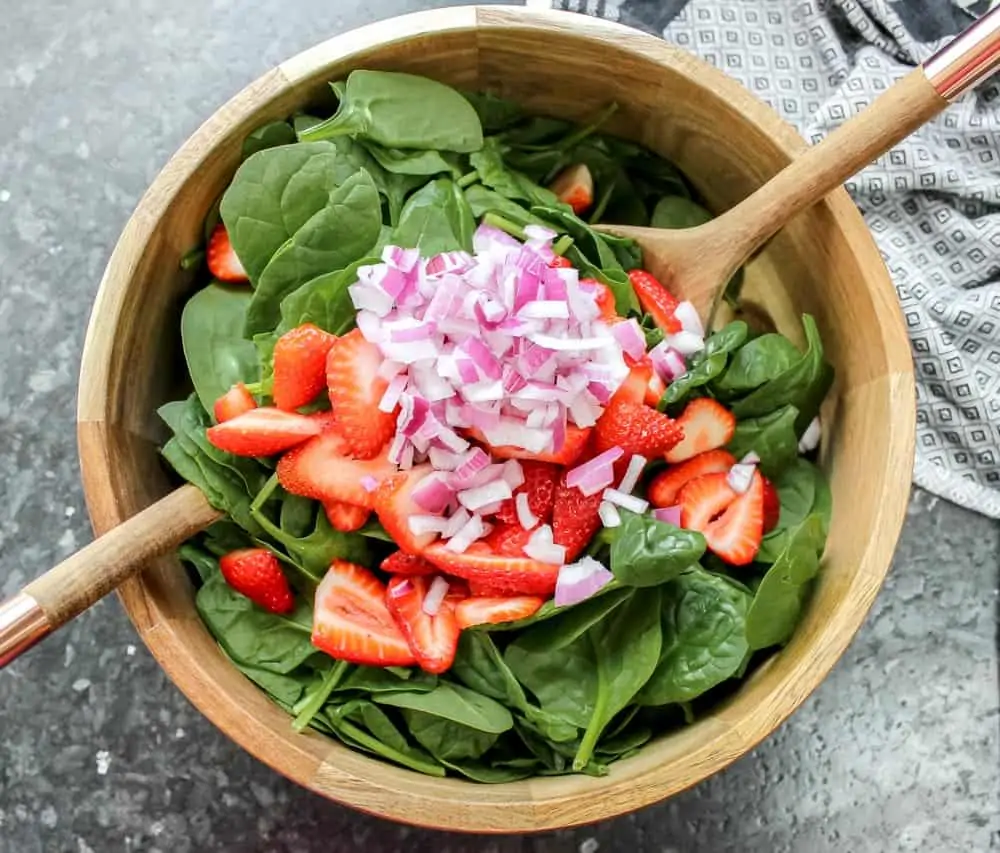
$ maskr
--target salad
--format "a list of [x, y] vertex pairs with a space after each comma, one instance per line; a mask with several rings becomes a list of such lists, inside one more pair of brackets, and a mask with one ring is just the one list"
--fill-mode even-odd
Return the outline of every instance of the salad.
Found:
[[[759, 660], [791, 637], [818, 570], [831, 512], [830, 489], [812, 457], [820, 439], [818, 411], [833, 379], [814, 320], [803, 315], [804, 347], [738, 319], [707, 333], [696, 312], [645, 271], [637, 244], [593, 230], [597, 221], [682, 227], [708, 219], [682, 174], [650, 151], [601, 131], [613, 107], [587, 127], [529, 114], [496, 96], [464, 93], [419, 76], [362, 70], [332, 84], [338, 108], [327, 117], [303, 114], [264, 126], [246, 138], [243, 162], [205, 225], [205, 245], [183, 259], [198, 281], [180, 322], [192, 394], [159, 410], [172, 435], [162, 453], [179, 476], [198, 486], [225, 517], [179, 549], [197, 584], [196, 608], [226, 656], [304, 728], [311, 727], [359, 750], [422, 773], [491, 783], [574, 772], [598, 775], [660, 734], [688, 724], [734, 689]], [[726, 297], [739, 305], [738, 276]]]

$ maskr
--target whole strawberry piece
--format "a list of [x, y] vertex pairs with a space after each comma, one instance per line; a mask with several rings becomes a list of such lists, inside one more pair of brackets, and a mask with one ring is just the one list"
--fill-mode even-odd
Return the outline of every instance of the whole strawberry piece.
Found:
[[568, 487], [563, 479], [557, 488], [554, 501], [552, 522], [553, 538], [555, 543], [566, 548], [566, 563], [572, 562], [587, 546], [601, 525], [598, 509], [602, 500], [602, 492], [587, 496], [575, 487]]
[[273, 613], [288, 613], [294, 609], [294, 598], [286, 578], [275, 555], [263, 548], [253, 548], [234, 551], [223, 556], [219, 562], [222, 575], [229, 585], [259, 606]]
[[305, 324], [284, 334], [275, 345], [273, 356], [273, 396], [276, 407], [288, 411], [293, 411], [311, 402], [326, 386], [326, 362], [329, 351], [337, 339], [312, 324]]
[[621, 447], [627, 455], [640, 455], [650, 458], [664, 454], [682, 440], [684, 433], [671, 418], [644, 404], [618, 399], [611, 402], [594, 427], [595, 451], [599, 453], [614, 447]]
[[364, 526], [371, 514], [371, 509], [345, 502], [337, 501], [325, 501], [323, 507], [326, 515], [332, 527], [340, 532], [353, 532]]
[[254, 398], [243, 383], [237, 383], [231, 387], [229, 391], [217, 399], [214, 405], [214, 413], [217, 424], [228, 421], [256, 408], [257, 404]]
[[389, 383], [377, 375], [382, 359], [377, 347], [366, 340], [359, 329], [355, 329], [334, 342], [328, 353], [326, 364], [326, 377], [336, 428], [346, 441], [353, 457], [360, 459], [374, 458], [393, 436], [396, 425], [396, 413], [381, 412], [378, 406]]
[[229, 283], [240, 283], [248, 281], [247, 273], [232, 247], [228, 232], [223, 224], [219, 223], [215, 228], [209, 240], [206, 252], [206, 261], [211, 274], [218, 280]]
[[674, 334], [682, 330], [682, 326], [674, 314], [680, 302], [651, 274], [643, 270], [633, 270], [628, 273], [630, 282], [644, 312], [650, 315], [657, 327], [667, 334]]
[[761, 478], [763, 482], [763, 532], [766, 533], [776, 527], [779, 522], [781, 508], [779, 495], [772, 482], [762, 475]]

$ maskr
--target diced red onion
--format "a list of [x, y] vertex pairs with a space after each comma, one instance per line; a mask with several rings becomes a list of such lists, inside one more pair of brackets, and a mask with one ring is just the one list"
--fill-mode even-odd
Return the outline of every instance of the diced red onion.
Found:
[[682, 355], [668, 346], [665, 340], [649, 351], [650, 359], [661, 378], [668, 382], [672, 382], [684, 374], [687, 369], [686, 363]]
[[394, 328], [390, 332], [390, 341], [398, 343], [403, 343], [427, 340], [433, 335], [436, 329], [434, 322], [422, 322], [414, 325], [410, 325]]
[[516, 489], [524, 483], [525, 479], [521, 463], [516, 459], [510, 459], [503, 462], [503, 470], [502, 477], [512, 490]]
[[394, 464], [398, 465], [400, 463], [404, 447], [407, 446], [407, 438], [402, 432], [397, 432], [390, 444], [388, 455], [388, 460]]
[[670, 524], [676, 527], [681, 527], [681, 506], [670, 506], [670, 507], [654, 509], [652, 513], [653, 517], [662, 522]]
[[570, 315], [568, 306], [565, 301], [551, 300], [538, 300], [526, 303], [518, 312], [518, 317], [525, 319], [568, 319]]
[[570, 351], [575, 352], [602, 349], [611, 345], [612, 341], [605, 337], [570, 338], [558, 337], [546, 334], [536, 333], [529, 336], [532, 341], [540, 346], [553, 351]]
[[612, 573], [595, 559], [586, 556], [574, 563], [562, 566], [559, 571], [554, 596], [554, 602], [557, 607], [564, 607], [577, 604], [591, 597], [614, 579]]
[[693, 333], [699, 337], [703, 338], [705, 333], [704, 327], [700, 317], [696, 309], [692, 303], [686, 300], [680, 302], [675, 309], [674, 315], [685, 331]]
[[683, 356], [690, 356], [704, 349], [704, 339], [699, 335], [689, 331], [682, 331], [666, 337], [663, 342], [670, 348], [675, 350]]
[[636, 454], [630, 460], [625, 473], [621, 481], [618, 486], [618, 490], [624, 493], [630, 493], [634, 490], [643, 469], [647, 461], [646, 457]]
[[432, 581], [422, 604], [422, 609], [425, 614], [432, 617], [436, 616], [449, 591], [449, 583], [444, 577], [438, 576]]
[[585, 393], [580, 393], [575, 396], [569, 406], [569, 414], [575, 425], [582, 428], [592, 427], [596, 423], [602, 412], [601, 407], [590, 401]]
[[525, 554], [533, 559], [548, 563], [560, 565], [565, 562], [566, 547], [554, 544], [552, 527], [546, 523], [538, 527], [529, 538], [523, 549]]
[[613, 528], [621, 525], [621, 517], [617, 507], [613, 504], [607, 501], [602, 501], [599, 505], [598, 510], [598, 514], [604, 528]]
[[743, 456], [740, 462], [746, 464], [756, 465], [760, 463], [761, 460], [759, 456], [755, 451], [751, 450]]
[[412, 498], [417, 505], [429, 513], [439, 514], [444, 512], [454, 495], [454, 491], [448, 484], [441, 473], [436, 472], [427, 476], [417, 484], [412, 493]]
[[371, 285], [354, 284], [348, 287], [348, 292], [355, 309], [369, 311], [381, 318], [389, 314], [394, 305], [394, 298], [380, 287]]
[[442, 534], [444, 538], [450, 538], [456, 535], [468, 522], [472, 516], [464, 507], [458, 507], [448, 519], [448, 523]]
[[539, 524], [539, 518], [531, 511], [529, 503], [530, 499], [526, 492], [519, 492], [515, 497], [515, 509], [520, 526], [526, 530], [530, 530]]
[[460, 503], [472, 512], [480, 511], [484, 507], [495, 502], [499, 502], [512, 497], [513, 493], [511, 487], [502, 479], [498, 479], [480, 486], [459, 491], [457, 496]]
[[800, 439], [798, 447], [800, 453], [808, 453], [816, 449], [819, 445], [822, 434], [822, 427], [818, 414], [810, 423]]
[[604, 500], [635, 513], [640, 514], [644, 513], [649, 507], [649, 502], [630, 494], [625, 493], [613, 488], [607, 488], [603, 493]]
[[413, 467], [414, 461], [414, 447], [412, 443], [408, 443], [403, 448], [399, 457], [399, 466], [401, 470], [408, 470]]
[[365, 491], [370, 493], [375, 491], [379, 485], [378, 479], [371, 475], [365, 475], [360, 478], [360, 484]]
[[727, 483], [734, 491], [740, 494], [746, 493], [752, 482], [756, 468], [754, 465], [745, 463], [737, 463], [731, 467], [727, 475]]
[[617, 323], [611, 327], [611, 332], [625, 353], [635, 360], [641, 359], [646, 351], [646, 340], [641, 328], [635, 318], [626, 321]]
[[438, 515], [410, 515], [407, 521], [408, 527], [411, 533], [416, 536], [422, 536], [429, 533], [443, 533], [446, 528], [448, 523], [446, 519]]
[[524, 233], [530, 240], [544, 242], [550, 242], [556, 238], [557, 234], [555, 231], [536, 224], [530, 224], [524, 227]]
[[389, 383], [379, 403], [378, 408], [381, 412], [391, 413], [399, 402], [401, 396], [406, 387], [409, 380], [407, 375], [403, 374], [398, 374]]
[[[609, 468], [613, 476], [613, 464], [625, 454], [621, 447], [613, 447], [585, 462], [569, 470], [566, 475], [566, 485], [571, 488], [580, 488], [581, 484], [592, 481], [595, 477], [602, 480]], [[610, 485], [610, 480], [600, 488]], [[599, 489], [595, 489], [592, 493], [596, 493]]]
[[502, 509], [506, 501], [497, 501], [486, 505], [477, 510], [477, 514], [485, 517], [486, 516], [494, 515]]
[[409, 272], [414, 269], [420, 258], [418, 249], [406, 249], [390, 245], [384, 247], [381, 257], [383, 261], [392, 266], [405, 272]]
[[473, 542], [485, 535], [488, 531], [488, 527], [478, 515], [472, 515], [464, 525], [447, 542], [444, 547], [448, 550], [458, 553], [464, 553]]
[[544, 429], [533, 429], [526, 427], [523, 421], [517, 421], [511, 418], [500, 418], [497, 424], [491, 427], [482, 428], [489, 444], [496, 446], [510, 446], [521, 447], [532, 453], [541, 453], [552, 441], [552, 431]]

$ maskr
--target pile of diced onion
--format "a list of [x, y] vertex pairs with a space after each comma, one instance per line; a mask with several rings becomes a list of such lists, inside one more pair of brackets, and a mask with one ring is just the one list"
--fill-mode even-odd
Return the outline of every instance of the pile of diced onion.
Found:
[[[520, 448], [535, 453], [560, 451], [569, 426], [591, 428], [630, 371], [624, 355], [638, 361], [647, 353], [644, 333], [634, 318], [609, 325], [601, 319], [597, 289], [571, 268], [551, 267], [553, 231], [529, 225], [524, 243], [485, 223], [474, 234], [474, 254], [453, 251], [422, 260], [417, 250], [387, 246], [379, 264], [359, 268], [357, 282], [349, 288], [361, 334], [378, 348], [384, 358], [379, 373], [389, 383], [378, 407], [388, 413], [400, 409], [388, 457], [403, 470], [427, 461], [435, 470], [416, 487], [412, 498], [426, 513], [409, 518], [413, 534], [438, 534], [448, 549], [461, 553], [491, 531], [490, 517], [525, 480], [521, 466], [515, 458], [499, 463], [462, 435], [473, 429], [490, 445]], [[621, 482], [614, 486], [613, 463], [623, 455], [622, 448], [613, 448], [567, 472], [567, 484], [589, 495], [604, 492], [599, 514], [606, 527], [620, 523], [619, 507], [645, 513], [648, 503], [632, 495], [646, 459], [633, 457]], [[529, 558], [562, 566], [559, 585], [578, 591], [610, 577], [598, 562], [586, 559], [565, 567], [565, 548], [554, 543], [552, 528], [532, 515], [526, 493], [515, 496], [516, 517], [524, 529], [534, 531], [524, 549]], [[693, 306], [683, 302], [677, 311], [684, 328], [648, 353], [660, 377], [669, 382], [685, 371], [685, 357], [703, 348], [703, 329]]]

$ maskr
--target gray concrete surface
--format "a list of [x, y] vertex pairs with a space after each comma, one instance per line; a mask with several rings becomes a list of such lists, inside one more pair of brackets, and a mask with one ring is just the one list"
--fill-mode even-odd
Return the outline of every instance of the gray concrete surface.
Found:
[[[108, 851], [432, 851], [706, 853], [981, 851], [999, 848], [1000, 750], [996, 644], [998, 525], [925, 495], [916, 493], [891, 578], [854, 645], [822, 688], [776, 735], [728, 771], [670, 802], [603, 825], [532, 838], [481, 839], [408, 829], [338, 807], [300, 790], [242, 753], [197, 713], [162, 674], [113, 600], [104, 603], [0, 675], [0, 853], [104, 853]], [[251, 4], [229, 0], [51, 0], [38, 4], [4, 4], [0, 32], [0, 593], [7, 594], [87, 541], [90, 534], [81, 498], [73, 432], [76, 372], [86, 319], [106, 259], [134, 203], [172, 151], [218, 104], [269, 66], [332, 33], [372, 19], [432, 5], [420, 0], [380, 0], [365, 7], [348, 0], [286, 0]]]

